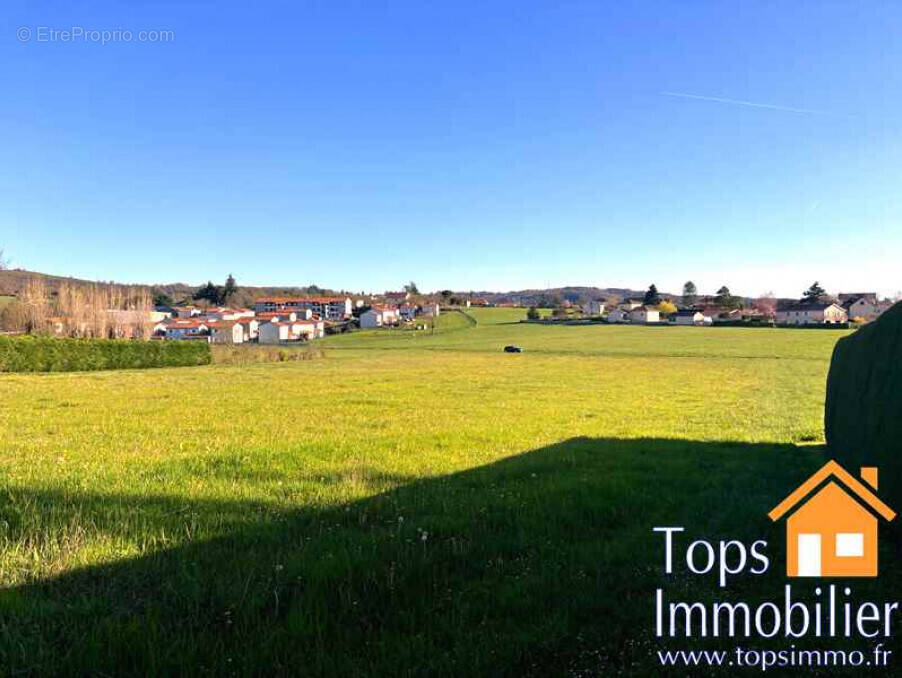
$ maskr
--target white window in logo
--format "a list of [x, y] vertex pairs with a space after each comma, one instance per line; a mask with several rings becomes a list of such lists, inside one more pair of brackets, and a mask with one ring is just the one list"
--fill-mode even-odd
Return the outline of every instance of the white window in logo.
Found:
[[838, 533], [836, 536], [836, 555], [839, 557], [859, 557], [863, 556], [863, 534], [859, 533]]

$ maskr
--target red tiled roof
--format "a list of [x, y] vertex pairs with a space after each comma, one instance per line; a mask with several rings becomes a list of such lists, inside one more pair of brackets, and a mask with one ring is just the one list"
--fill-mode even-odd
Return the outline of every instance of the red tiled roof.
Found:
[[202, 326], [207, 326], [211, 324], [210, 322], [196, 319], [171, 319], [163, 322], [164, 326], [168, 329], [196, 329]]
[[318, 297], [268, 297], [255, 300], [255, 303], [269, 303], [276, 304], [299, 303], [344, 303], [347, 297], [330, 297], [320, 296]]
[[279, 326], [311, 325], [314, 326], [318, 324], [322, 324], [324, 322], [319, 319], [299, 319], [292, 321], [289, 320], [285, 321], [270, 321], [268, 324]]

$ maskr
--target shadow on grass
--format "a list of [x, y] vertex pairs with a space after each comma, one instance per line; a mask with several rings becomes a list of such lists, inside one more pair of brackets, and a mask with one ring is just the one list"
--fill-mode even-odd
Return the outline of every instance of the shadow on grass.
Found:
[[[765, 512], [822, 462], [822, 449], [773, 444], [703, 443], [677, 440], [577, 438], [453, 475], [417, 481], [364, 500], [325, 509], [278, 510], [258, 503], [222, 502], [10, 490], [0, 505], [6, 524], [6, 545], [27, 543], [29, 533], [48, 538], [61, 526], [81, 523], [108, 537], [136, 543], [141, 533], [191, 535], [191, 525], [215, 522], [223, 536], [192, 540], [108, 565], [91, 567], [0, 592], [0, 660], [9, 673], [132, 674], [472, 675], [657, 674], [652, 635], [653, 593], [662, 580], [663, 547], [654, 525], [683, 525], [690, 537], [779, 541], [780, 528], [769, 523]], [[717, 593], [714, 576], [685, 584]]]

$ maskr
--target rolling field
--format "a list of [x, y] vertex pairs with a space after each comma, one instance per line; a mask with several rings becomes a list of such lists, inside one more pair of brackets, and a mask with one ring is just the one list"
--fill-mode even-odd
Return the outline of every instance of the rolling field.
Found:
[[[370, 331], [327, 338], [321, 359], [297, 362], [74, 374], [0, 375], [0, 662], [7, 673], [164, 673], [352, 675], [653, 675], [651, 597], [660, 580], [660, 544], [650, 528], [658, 524], [688, 524], [708, 538], [779, 538], [763, 514], [821, 461], [824, 384], [832, 347], [844, 331], [520, 325], [523, 309], [473, 309], [470, 316], [444, 314], [434, 331]], [[508, 342], [524, 346], [524, 354], [502, 354]]]
[[827, 364], [834, 344], [846, 331], [816, 330], [793, 330], [769, 328], [635, 326], [594, 324], [561, 326], [519, 323], [526, 313], [524, 309], [468, 309], [465, 314], [479, 322], [472, 329], [457, 311], [440, 315], [436, 333], [410, 331], [405, 329], [374, 330], [327, 337], [325, 346], [344, 349], [432, 349], [444, 351], [495, 352], [508, 343], [521, 345], [530, 353], [584, 356], [618, 356], [734, 358], [807, 359]]

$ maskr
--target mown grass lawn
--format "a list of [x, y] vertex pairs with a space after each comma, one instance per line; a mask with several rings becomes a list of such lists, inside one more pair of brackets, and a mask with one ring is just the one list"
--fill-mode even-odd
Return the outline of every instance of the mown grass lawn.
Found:
[[[299, 362], [81, 374], [0, 376], [0, 586], [0, 662], [9, 673], [291, 673], [317, 675], [487, 675], [648, 674], [660, 671], [652, 659], [652, 594], [662, 579], [656, 524], [684, 524], [709, 539], [779, 537], [780, 529], [767, 523], [765, 511], [822, 462], [822, 407], [830, 351], [842, 332], [695, 328], [559, 327], [514, 324], [513, 310], [473, 310], [476, 327], [451, 316], [432, 334], [374, 332], [328, 338], [322, 359]], [[523, 345], [527, 353], [512, 356], [499, 351], [507, 342]]]

